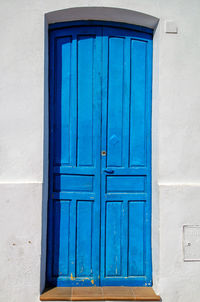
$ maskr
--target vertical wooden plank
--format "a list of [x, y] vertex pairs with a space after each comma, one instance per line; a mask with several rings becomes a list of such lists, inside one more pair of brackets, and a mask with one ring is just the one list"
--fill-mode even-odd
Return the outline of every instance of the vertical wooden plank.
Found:
[[145, 202], [143, 201], [129, 201], [129, 213], [128, 217], [129, 227], [129, 241], [128, 262], [128, 276], [143, 276], [144, 274], [144, 235], [145, 219], [144, 221], [145, 215], [144, 216], [145, 210]]
[[72, 29], [72, 34], [73, 32], [72, 39], [72, 43], [71, 64], [71, 94], [70, 113], [71, 117], [70, 134], [70, 147], [71, 145], [70, 151], [71, 163], [72, 167], [76, 167], [77, 163], [77, 33], [75, 29]]
[[93, 216], [93, 202], [89, 201], [78, 201], [77, 204], [77, 224], [76, 229], [77, 227], [76, 248], [76, 277], [84, 277], [91, 276], [93, 273], [92, 262], [92, 246], [93, 230]]
[[129, 166], [129, 152], [130, 146], [129, 148], [130, 138], [130, 128], [129, 130], [130, 122], [129, 123], [130, 115], [130, 66], [130, 57], [131, 43], [131, 39], [130, 37], [126, 37], [124, 43], [124, 82], [123, 109], [123, 139], [122, 160], [122, 164], [124, 168], [128, 168]]
[[93, 89], [93, 75], [94, 61], [93, 63], [94, 54], [95, 40], [93, 36], [85, 35], [79, 35], [78, 38], [78, 132], [77, 141], [78, 145], [77, 164], [79, 166], [93, 166]]
[[128, 275], [128, 238], [128, 201], [125, 196], [123, 199], [122, 206], [122, 274], [121, 274], [123, 278], [126, 278]]
[[77, 201], [74, 199], [71, 200], [70, 209], [70, 224], [69, 243], [69, 268], [70, 280], [73, 281], [75, 277], [76, 271], [76, 234], [77, 216], [77, 210], [76, 212], [77, 205]]
[[106, 275], [107, 277], [112, 276], [121, 276], [122, 272], [121, 269], [123, 268], [121, 267], [122, 261], [121, 248], [122, 248], [121, 244], [122, 244], [121, 240], [122, 234], [122, 202], [118, 201], [120, 202], [107, 202], [106, 205], [106, 244], [105, 248], [106, 254]]
[[131, 99], [130, 122], [130, 166], [144, 166], [146, 163], [146, 121], [145, 117], [146, 105], [146, 44], [148, 44], [144, 41], [133, 40], [131, 42]]
[[69, 225], [69, 213], [70, 201], [62, 200], [57, 200], [55, 201], [54, 202], [54, 245], [53, 266], [53, 275], [56, 276], [68, 276], [69, 274], [69, 263], [68, 265], [69, 257], [69, 232], [70, 234]]
[[101, 80], [102, 72], [101, 67], [102, 69], [102, 28], [95, 28], [96, 38], [95, 36], [94, 53], [93, 81], [94, 85], [93, 86], [93, 151], [95, 172], [94, 183], [94, 189], [95, 195], [93, 203], [93, 214], [92, 245], [92, 276], [94, 285], [99, 286], [100, 280], [100, 221], [101, 209], [100, 205], [101, 199], [101, 191], [100, 193], [101, 185], [101, 118], [102, 84]]
[[116, 37], [109, 37], [109, 43], [108, 64], [109, 68], [108, 73], [108, 126], [107, 142], [108, 148], [107, 162], [107, 166], [122, 166], [122, 145], [123, 123], [123, 95], [124, 69], [124, 38]]
[[[101, 114], [102, 118], [101, 133], [101, 150], [107, 152], [107, 99], [108, 83], [107, 79], [108, 75], [108, 37], [106, 34], [105, 28], [103, 28], [102, 47], [102, 103]], [[107, 162], [107, 156], [103, 155], [101, 155], [101, 214], [101, 242], [100, 265], [101, 263], [100, 270], [100, 284], [102, 287], [106, 272], [106, 264], [105, 253], [106, 235], [105, 237], [106, 229], [105, 230], [106, 223], [106, 209], [105, 211], [106, 203], [105, 195], [106, 185], [106, 180], [105, 173], [103, 173], [104, 169], [106, 168]]]
[[58, 165], [65, 164], [70, 164], [70, 136], [69, 132], [70, 124], [70, 84], [71, 62], [71, 37], [66, 37], [57, 39], [56, 52], [56, 95], [55, 118], [55, 128], [54, 130], [56, 142], [55, 141], [54, 163]]

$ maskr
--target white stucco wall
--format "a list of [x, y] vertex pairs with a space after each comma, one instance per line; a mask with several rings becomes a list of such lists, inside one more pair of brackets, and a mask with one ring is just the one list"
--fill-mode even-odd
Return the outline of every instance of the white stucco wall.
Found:
[[[0, 53], [0, 191], [1, 197], [0, 228], [1, 232], [0, 241], [0, 302], [38, 302], [40, 293], [44, 286], [47, 186], [47, 148], [48, 144], [47, 129], [48, 122], [47, 67], [47, 34], [44, 14], [73, 7], [91, 6], [123, 8], [151, 15], [160, 19], [154, 37], [153, 108], [153, 162], [153, 196], [152, 200], [153, 214], [152, 235], [153, 257], [153, 278], [155, 291], [160, 294], [163, 302], [199, 302], [200, 282], [200, 262], [183, 262], [182, 229], [184, 224], [200, 225], [200, 117], [200, 28], [199, 23], [200, 1], [196, 0], [96, 0], [87, 1], [77, 0], [50, 0], [46, 1], [0, 0], [0, 18], [1, 22], [0, 33], [1, 40]], [[166, 20], [173, 20], [177, 25], [179, 34], [166, 34], [164, 25]], [[51, 22], [51, 18], [46, 15], [46, 22]], [[135, 17], [135, 23], [139, 24], [140, 18]], [[140, 22], [149, 22], [145, 18]]]

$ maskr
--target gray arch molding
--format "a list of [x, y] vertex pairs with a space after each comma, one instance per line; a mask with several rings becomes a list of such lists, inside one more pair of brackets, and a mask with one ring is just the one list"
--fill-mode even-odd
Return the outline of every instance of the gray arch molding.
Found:
[[59, 22], [63, 22], [83, 20], [92, 20], [120, 22], [141, 26], [153, 29], [155, 29], [158, 23], [159, 19], [153, 16], [139, 12], [131, 10], [118, 8], [106, 7], [78, 7], [76, 8], [71, 8], [50, 12], [45, 15], [47, 23], [50, 24]]

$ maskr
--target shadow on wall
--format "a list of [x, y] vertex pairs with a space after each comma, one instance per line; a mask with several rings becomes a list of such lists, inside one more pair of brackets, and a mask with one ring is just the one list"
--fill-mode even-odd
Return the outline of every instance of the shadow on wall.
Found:
[[150, 15], [144, 14], [140, 12], [124, 9], [119, 8], [103, 7], [81, 7], [79, 8], [72, 8], [51, 12], [45, 14], [44, 23], [44, 30], [45, 34], [44, 39], [44, 121], [43, 164], [43, 188], [42, 213], [42, 229], [41, 252], [41, 265], [40, 292], [42, 293], [45, 287], [46, 271], [46, 264], [47, 242], [47, 224], [48, 202], [48, 170], [49, 160], [48, 162], [49, 154], [49, 102], [48, 67], [48, 25], [53, 23], [62, 22], [90, 20], [107, 21], [127, 23], [154, 29], [156, 28], [158, 23], [159, 19]]
[[103, 7], [82, 7], [78, 8], [72, 8], [46, 13], [45, 17], [47, 24], [55, 23], [60, 22], [64, 22], [86, 20], [93, 20], [106, 21], [121, 22], [150, 28], [155, 29], [158, 23], [159, 19], [153, 16], [145, 14], [140, 12], [124, 9], [119, 8]]

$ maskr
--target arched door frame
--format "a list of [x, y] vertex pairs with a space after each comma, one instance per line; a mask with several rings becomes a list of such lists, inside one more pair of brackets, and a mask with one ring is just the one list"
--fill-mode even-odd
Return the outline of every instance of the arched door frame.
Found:
[[[65, 22], [73, 24], [74, 21], [79, 21], [90, 20], [91, 24], [94, 20], [101, 21], [116, 22], [123, 22], [125, 27], [135, 29], [135, 26], [142, 31], [153, 32], [154, 34], [154, 47], [158, 48], [159, 33], [156, 29], [159, 21], [157, 17], [152, 16], [139, 12], [120, 8], [100, 7], [79, 7], [77, 8], [69, 8], [52, 12], [48, 12], [45, 16], [44, 33], [45, 31], [44, 56], [45, 61], [44, 64], [44, 121], [44, 180], [43, 189], [42, 230], [41, 277], [41, 293], [45, 286], [46, 272], [46, 248], [47, 226], [47, 214], [48, 192], [48, 140], [49, 132], [48, 114], [49, 110], [48, 105], [49, 99], [48, 90], [49, 92], [48, 81], [48, 29], [52, 26], [62, 26], [61, 24], [55, 25], [54, 23], [60, 22]], [[152, 254], [153, 276], [153, 280], [157, 280], [157, 276], [159, 268], [159, 262], [158, 258], [159, 250], [158, 218], [158, 201], [157, 178], [157, 160], [153, 160], [157, 158], [157, 137], [155, 133], [157, 126], [157, 120], [152, 119]], [[154, 103], [154, 99], [157, 100], [158, 90], [157, 86], [158, 78], [158, 64], [153, 67], [153, 80], [152, 115], [157, 117], [158, 113], [158, 109]], [[157, 63], [157, 55], [155, 60], [155, 52], [154, 54], [154, 61]]]

